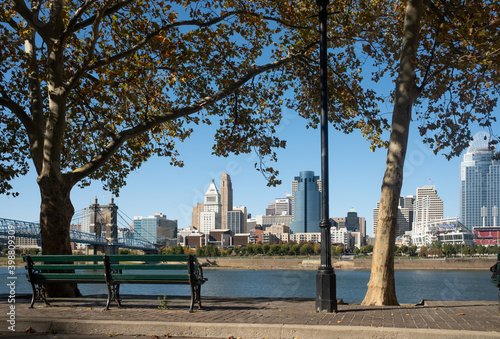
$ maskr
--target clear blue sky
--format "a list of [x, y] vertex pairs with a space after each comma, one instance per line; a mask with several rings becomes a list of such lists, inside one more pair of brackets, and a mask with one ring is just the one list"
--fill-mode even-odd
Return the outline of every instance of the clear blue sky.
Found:
[[[203, 201], [203, 196], [213, 177], [218, 187], [221, 173], [226, 172], [231, 176], [234, 193], [234, 205], [244, 205], [253, 216], [264, 214], [267, 204], [291, 191], [291, 181], [300, 171], [311, 170], [320, 176], [320, 130], [306, 129], [304, 120], [291, 112], [285, 112], [282, 126], [278, 131], [280, 137], [287, 140], [287, 149], [279, 151], [279, 162], [275, 166], [279, 171], [283, 184], [275, 188], [267, 187], [265, 178], [254, 169], [255, 156], [252, 154], [222, 158], [211, 155], [214, 126], [204, 126], [195, 131], [192, 137], [178, 147], [185, 164], [183, 168], [170, 167], [168, 159], [152, 159], [140, 169], [128, 177], [126, 186], [115, 200], [121, 214], [131, 217], [138, 216], [148, 216], [158, 212], [165, 213], [169, 219], [177, 219], [179, 228], [185, 228], [191, 224], [191, 206]], [[345, 217], [351, 206], [358, 212], [358, 216], [367, 218], [367, 234], [372, 234], [372, 211], [380, 197], [380, 189], [385, 167], [386, 149], [370, 152], [369, 145], [357, 131], [350, 135], [346, 135], [329, 127], [330, 165], [330, 217]], [[436, 156], [423, 144], [414, 124], [410, 134], [402, 195], [414, 195], [418, 186], [435, 185], [439, 196], [444, 200], [444, 217], [457, 217], [459, 212], [459, 170], [462, 157], [448, 161], [441, 155]], [[21, 196], [14, 198], [0, 195], [0, 217], [28, 221], [38, 221], [40, 200], [34, 171], [27, 176], [13, 182]], [[95, 183], [90, 187], [83, 189], [75, 187], [72, 193], [72, 201], [77, 212], [90, 204], [96, 195], [101, 204], [107, 204], [111, 196], [109, 192], [104, 191], [99, 183]], [[391, 106], [386, 109], [390, 117]], [[125, 226], [121, 218], [119, 226]], [[472, 127], [474, 133], [480, 130]]]

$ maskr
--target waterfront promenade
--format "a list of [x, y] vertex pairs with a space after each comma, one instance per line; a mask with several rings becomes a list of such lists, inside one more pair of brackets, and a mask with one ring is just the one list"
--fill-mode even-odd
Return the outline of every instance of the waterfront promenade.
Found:
[[[33, 309], [28, 309], [29, 299], [26, 295], [16, 297], [15, 318], [15, 334], [7, 330], [8, 322], [4, 320], [0, 338], [27, 338], [31, 337], [56, 338], [103, 338], [112, 337], [128, 339], [135, 336], [147, 338], [183, 337], [190, 338], [303, 338], [455, 338], [500, 338], [500, 320], [497, 301], [426, 301], [420, 305], [405, 304], [398, 306], [368, 307], [357, 304], [339, 304], [338, 313], [315, 313], [314, 299], [238, 298], [204, 297], [203, 302], [204, 310], [189, 313], [187, 297], [168, 297], [168, 309], [159, 309], [160, 303], [154, 296], [123, 296], [125, 308], [118, 308], [114, 304], [109, 311], [104, 311], [105, 295], [91, 299], [56, 300], [49, 307], [38, 301]], [[9, 305], [6, 298], [2, 298], [1, 304], [5, 320]], [[24, 333], [27, 328], [34, 330], [33, 334]]]

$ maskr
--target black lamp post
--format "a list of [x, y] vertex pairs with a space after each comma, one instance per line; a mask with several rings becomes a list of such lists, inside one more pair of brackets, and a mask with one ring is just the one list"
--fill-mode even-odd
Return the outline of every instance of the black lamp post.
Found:
[[321, 179], [322, 203], [321, 208], [322, 214], [320, 223], [321, 233], [321, 264], [317, 271], [316, 282], [316, 312], [337, 312], [336, 287], [336, 278], [331, 261], [331, 225], [329, 217], [329, 195], [328, 188], [329, 184], [328, 175], [328, 99], [327, 48], [327, 30], [326, 26], [327, 18], [327, 6], [330, 0], [317, 0], [319, 7], [320, 35], [320, 92], [321, 100], [320, 104], [321, 124]]

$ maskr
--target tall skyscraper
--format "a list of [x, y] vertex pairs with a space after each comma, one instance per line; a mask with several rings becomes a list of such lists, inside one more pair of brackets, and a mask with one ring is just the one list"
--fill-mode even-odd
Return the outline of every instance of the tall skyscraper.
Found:
[[318, 183], [319, 177], [314, 175], [314, 171], [301, 171], [298, 177], [295, 177], [292, 183], [294, 214], [294, 218], [290, 225], [290, 230], [294, 233], [301, 233], [320, 232], [319, 221], [320, 223], [320, 200], [321, 198]]
[[430, 221], [434, 220], [443, 219], [444, 212], [442, 199], [438, 196], [437, 191], [435, 186], [424, 186], [416, 189], [416, 199], [414, 205], [414, 223], [412, 231], [416, 234], [423, 232], [423, 228], [427, 226]]
[[205, 234], [209, 234], [210, 230], [215, 229], [221, 229], [221, 197], [213, 179], [205, 195], [203, 207], [204, 211], [200, 213], [200, 231]]
[[500, 205], [500, 162], [492, 159], [496, 150], [490, 150], [488, 146], [488, 142], [490, 138], [489, 134], [485, 132], [479, 132], [474, 137], [465, 155], [461, 164], [460, 178], [461, 182], [460, 193], [460, 221], [471, 231], [473, 227], [492, 226], [498, 226], [498, 208]]
[[220, 192], [221, 198], [221, 228], [224, 229], [228, 228], [227, 225], [227, 215], [228, 211], [232, 211], [233, 205], [233, 192], [231, 178], [227, 173], [223, 173], [221, 176]]
[[[298, 190], [300, 178], [300, 175], [299, 177], [295, 177], [293, 181], [292, 182], [292, 194], [286, 196], [292, 201], [290, 201], [291, 205], [291, 212], [293, 216], [295, 210], [294, 203], [295, 205], [294, 197], [294, 193]], [[315, 176], [316, 188], [321, 194], [321, 180], [319, 176]]]

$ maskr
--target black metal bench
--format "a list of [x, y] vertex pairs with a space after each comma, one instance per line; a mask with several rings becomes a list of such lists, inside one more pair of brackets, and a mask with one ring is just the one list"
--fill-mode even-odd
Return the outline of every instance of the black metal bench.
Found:
[[26, 267], [28, 271], [27, 277], [32, 287], [32, 297], [30, 308], [34, 305], [35, 300], [42, 300], [48, 305], [45, 289], [46, 284], [53, 283], [83, 283], [106, 284], [108, 291], [106, 310], [110, 304], [113, 299], [122, 307], [119, 292], [120, 284], [181, 284], [190, 285], [191, 295], [190, 312], [192, 312], [196, 300], [201, 310], [201, 286], [207, 279], [203, 277], [202, 268], [197, 264], [195, 255], [40, 255], [32, 256], [28, 255], [23, 258], [27, 264]]
[[499, 316], [500, 314], [500, 251], [497, 255], [497, 263], [493, 265], [490, 269], [491, 273], [492, 271], [491, 283], [496, 287], [499, 289], [498, 295], [499, 299]]

